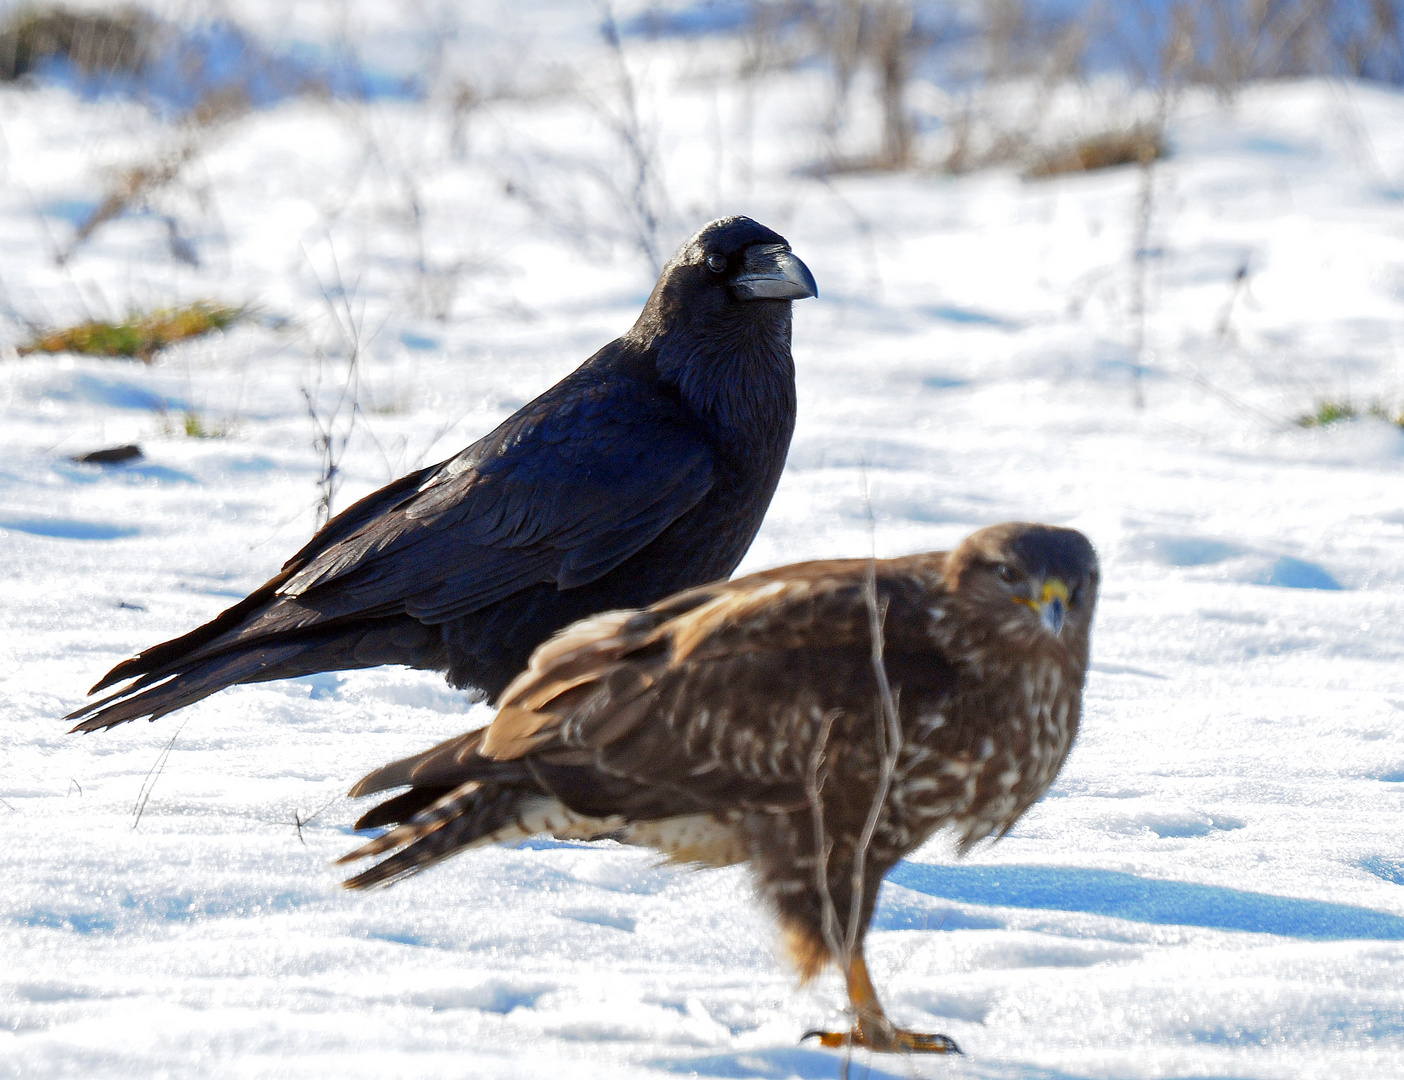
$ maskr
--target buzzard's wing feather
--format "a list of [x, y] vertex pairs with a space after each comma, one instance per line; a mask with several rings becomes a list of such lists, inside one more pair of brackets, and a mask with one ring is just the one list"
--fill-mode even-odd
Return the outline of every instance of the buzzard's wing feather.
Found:
[[[512, 787], [525, 799], [544, 799], [582, 821], [649, 821], [752, 809], [795, 810], [807, 805], [805, 782], [814, 744], [827, 713], [845, 716], [832, 737], [869, 738], [862, 730], [840, 731], [841, 724], [862, 725], [874, 714], [877, 686], [871, 659], [871, 610], [863, 582], [870, 562], [857, 560], [802, 565], [690, 590], [642, 611], [616, 611], [578, 622], [536, 650], [529, 668], [505, 692], [492, 725], [371, 773], [351, 793], [358, 796], [410, 784], [410, 790], [371, 810], [362, 826], [403, 823], [394, 842], [417, 846], [424, 826], [464, 784], [481, 783], [485, 793]], [[951, 692], [956, 669], [936, 655], [929, 631], [932, 592], [898, 567], [878, 577], [886, 658], [903, 670], [903, 692], [918, 700]], [[475, 825], [454, 842], [476, 843], [483, 832]], [[373, 871], [352, 885], [380, 880]], [[385, 873], [411, 872], [396, 864]]]
[[[802, 779], [822, 715], [835, 702], [857, 701], [859, 712], [867, 714], [876, 686], [870, 655], [871, 614], [863, 583], [866, 560], [807, 565], [695, 590], [664, 603], [681, 612], [659, 621], [656, 608], [639, 614], [615, 613], [579, 624], [537, 652], [529, 669], [504, 692], [502, 710], [487, 731], [479, 752], [503, 761], [531, 755], [538, 764], [551, 765], [559, 754], [589, 753], [597, 768], [620, 779], [634, 777], [654, 787], [677, 771], [677, 788], [703, 789], [768, 803], [784, 789], [787, 802]], [[900, 574], [877, 582], [884, 617], [884, 648], [896, 663], [907, 649], [929, 656], [916, 681], [932, 693], [953, 682], [953, 668], [929, 657], [934, 648], [926, 629], [930, 596]]]

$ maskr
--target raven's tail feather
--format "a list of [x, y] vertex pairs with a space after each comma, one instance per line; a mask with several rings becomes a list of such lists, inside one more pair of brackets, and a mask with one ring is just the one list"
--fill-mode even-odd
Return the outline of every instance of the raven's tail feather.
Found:
[[144, 717], [154, 719], [184, 707], [231, 685], [292, 678], [332, 670], [344, 670], [398, 663], [421, 667], [437, 666], [442, 650], [432, 648], [433, 629], [405, 618], [376, 620], [309, 633], [276, 635], [193, 660], [170, 659], [165, 667], [147, 671], [125, 688], [71, 712], [65, 719], [80, 720], [72, 732], [101, 730]]

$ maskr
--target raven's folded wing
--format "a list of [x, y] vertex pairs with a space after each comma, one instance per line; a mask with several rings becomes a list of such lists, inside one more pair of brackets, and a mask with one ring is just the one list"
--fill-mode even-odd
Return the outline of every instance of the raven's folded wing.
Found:
[[683, 410], [645, 383], [615, 378], [608, 383], [568, 379], [530, 404], [482, 440], [447, 461], [404, 478], [362, 500], [334, 518], [264, 586], [207, 625], [118, 665], [94, 690], [140, 675], [143, 687], [194, 662], [275, 635], [359, 618], [407, 614], [429, 625], [445, 622], [541, 582], [568, 589], [594, 581], [640, 550], [700, 501], [712, 485], [715, 453]]

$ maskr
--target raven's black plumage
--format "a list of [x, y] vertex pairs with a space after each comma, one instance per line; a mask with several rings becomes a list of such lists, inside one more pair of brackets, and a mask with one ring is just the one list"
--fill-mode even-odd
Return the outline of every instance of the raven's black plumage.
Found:
[[133, 679], [123, 690], [72, 713], [81, 731], [171, 712], [230, 685], [384, 664], [443, 670], [454, 685], [497, 696], [544, 639], [569, 623], [602, 610], [644, 606], [682, 588], [729, 576], [753, 540], [780, 476], [794, 424], [796, 402], [790, 344], [790, 300], [817, 294], [811, 275], [779, 235], [747, 218], [734, 216], [708, 224], [669, 261], [635, 326], [478, 442], [447, 461], [401, 478], [337, 515], [265, 585], [206, 625], [117, 665], [91, 692]]

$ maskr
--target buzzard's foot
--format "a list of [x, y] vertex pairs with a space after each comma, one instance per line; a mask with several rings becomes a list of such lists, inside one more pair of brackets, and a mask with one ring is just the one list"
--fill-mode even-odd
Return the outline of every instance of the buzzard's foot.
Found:
[[860, 1025], [851, 1031], [841, 1032], [809, 1031], [802, 1037], [801, 1042], [816, 1036], [822, 1046], [834, 1048], [857, 1046], [881, 1052], [953, 1054], [962, 1055], [963, 1053], [953, 1039], [945, 1035], [909, 1031], [885, 1024], [881, 1025]]
[[848, 965], [846, 975], [850, 1006], [857, 1019], [855, 1027], [849, 1032], [809, 1031], [802, 1037], [801, 1042], [816, 1036], [822, 1045], [828, 1047], [860, 1046], [877, 1052], [963, 1054], [955, 1041], [945, 1035], [914, 1032], [896, 1027], [886, 1016], [871, 981], [860, 944]]

